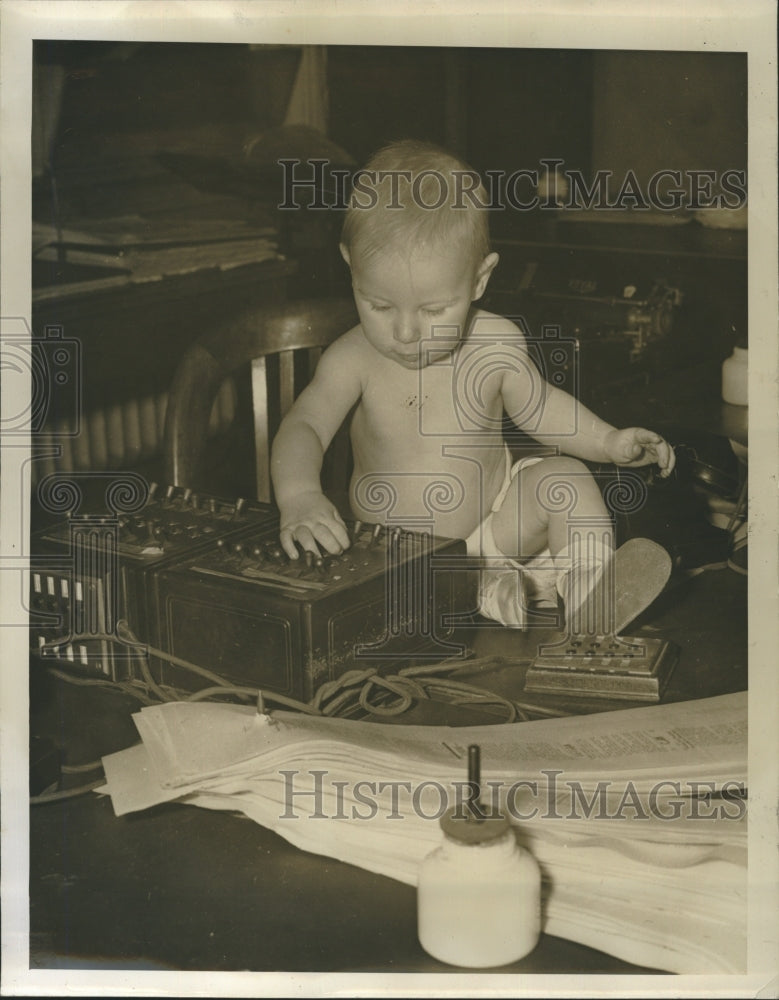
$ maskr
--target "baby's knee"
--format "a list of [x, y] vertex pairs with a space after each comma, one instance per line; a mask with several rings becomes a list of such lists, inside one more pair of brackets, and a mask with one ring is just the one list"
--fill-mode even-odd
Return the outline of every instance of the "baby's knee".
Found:
[[545, 459], [529, 470], [533, 475], [529, 477], [525, 484], [533, 493], [532, 499], [540, 508], [548, 513], [560, 513], [572, 510], [583, 502], [588, 503], [598, 489], [593, 476], [583, 462], [568, 456], [556, 456]]
[[584, 477], [592, 479], [591, 473], [585, 464], [580, 460], [570, 456], [561, 455], [546, 457], [534, 467], [544, 475], [556, 475], [562, 478], [569, 477], [573, 479], [577, 477]]

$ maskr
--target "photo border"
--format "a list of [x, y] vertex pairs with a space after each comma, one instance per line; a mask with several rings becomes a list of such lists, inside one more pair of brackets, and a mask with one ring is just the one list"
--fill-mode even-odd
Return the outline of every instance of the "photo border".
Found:
[[[25, 628], [5, 628], [0, 636], [0, 673], [3, 861], [2, 870], [2, 992], [15, 995], [106, 995], [138, 991], [146, 995], [279, 996], [383, 995], [480, 996], [760, 996], [776, 996], [779, 892], [776, 821], [779, 715], [777, 577], [777, 345], [777, 211], [776, 9], [773, 0], [695, 0], [685, 3], [601, 2], [597, 5], [561, 0], [527, 0], [513, 4], [482, 2], [406, 2], [383, 14], [380, 5], [357, 0], [306, 2], [191, 0], [157, 3], [74, 0], [2, 0], [0, 54], [2, 246], [1, 316], [30, 319], [30, 122], [33, 38], [120, 40], [472, 46], [748, 52], [749, 85], [749, 235], [750, 447], [749, 716], [750, 784], [748, 973], [743, 976], [601, 976], [422, 974], [327, 974], [31, 970], [27, 969], [29, 834], [27, 750], [29, 737], [27, 678], [27, 637]], [[28, 439], [2, 444], [1, 568], [26, 517], [19, 500], [18, 473], [30, 456]], [[8, 621], [26, 622], [10, 573], [0, 572], [0, 598]], [[19, 401], [2, 394], [3, 413], [13, 413]]]

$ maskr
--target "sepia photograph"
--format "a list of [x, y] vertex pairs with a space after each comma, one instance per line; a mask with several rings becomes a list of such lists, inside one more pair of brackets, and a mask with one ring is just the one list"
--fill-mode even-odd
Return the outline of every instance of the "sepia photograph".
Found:
[[3, 995], [225, 995], [776, 996], [777, 597], [776, 10], [769, 2], [627, 8], [615, 3], [422, 4], [393, 16], [375, 4], [5, 2], [2, 15], [2, 547]]

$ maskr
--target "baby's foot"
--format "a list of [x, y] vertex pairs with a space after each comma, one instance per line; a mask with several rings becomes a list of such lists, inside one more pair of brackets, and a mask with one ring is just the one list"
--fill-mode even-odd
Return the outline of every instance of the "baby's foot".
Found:
[[480, 576], [479, 601], [479, 610], [481, 614], [508, 627], [517, 628], [525, 628], [527, 614], [525, 590], [521, 571], [514, 567], [482, 570]]
[[613, 558], [613, 550], [611, 542], [589, 540], [588, 544], [575, 544], [573, 558], [568, 545], [555, 557], [555, 561], [561, 568], [556, 585], [565, 605], [566, 628], [573, 633], [607, 633], [612, 631], [614, 618], [614, 586], [602, 588], [598, 586], [602, 581], [606, 567], [610, 565]]

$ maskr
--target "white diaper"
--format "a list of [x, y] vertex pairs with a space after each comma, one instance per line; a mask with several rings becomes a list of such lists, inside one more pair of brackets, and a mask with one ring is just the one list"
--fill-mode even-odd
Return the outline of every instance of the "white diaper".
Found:
[[[479, 590], [479, 610], [481, 614], [509, 627], [527, 628], [528, 608], [558, 608], [558, 593], [566, 605], [566, 617], [572, 616], [571, 623], [576, 622], [575, 613], [601, 577], [605, 566], [613, 556], [613, 538], [589, 540], [585, 551], [579, 545], [572, 554], [567, 546], [553, 557], [548, 547], [523, 562], [503, 554], [495, 543], [492, 522], [494, 513], [501, 508], [512, 482], [521, 470], [543, 461], [541, 456], [526, 457], [512, 464], [510, 452], [506, 449], [506, 473], [503, 484], [486, 518], [466, 540], [468, 554], [479, 557], [489, 565], [481, 570]], [[571, 576], [575, 582], [572, 589], [570, 585]]]
[[[492, 523], [494, 513], [502, 507], [512, 482], [521, 470], [543, 461], [540, 456], [522, 458], [512, 464], [510, 452], [506, 449], [506, 471], [503, 483], [489, 513], [466, 540], [468, 554], [480, 557], [490, 565], [480, 571], [479, 610], [482, 615], [512, 627], [522, 628], [526, 626], [528, 605], [557, 607], [556, 567], [548, 547], [524, 562], [509, 557], [500, 551], [495, 542]], [[508, 605], [514, 610], [511, 619], [507, 620], [505, 611], [500, 611]], [[510, 596], [510, 601], [500, 600], [500, 596]]]

